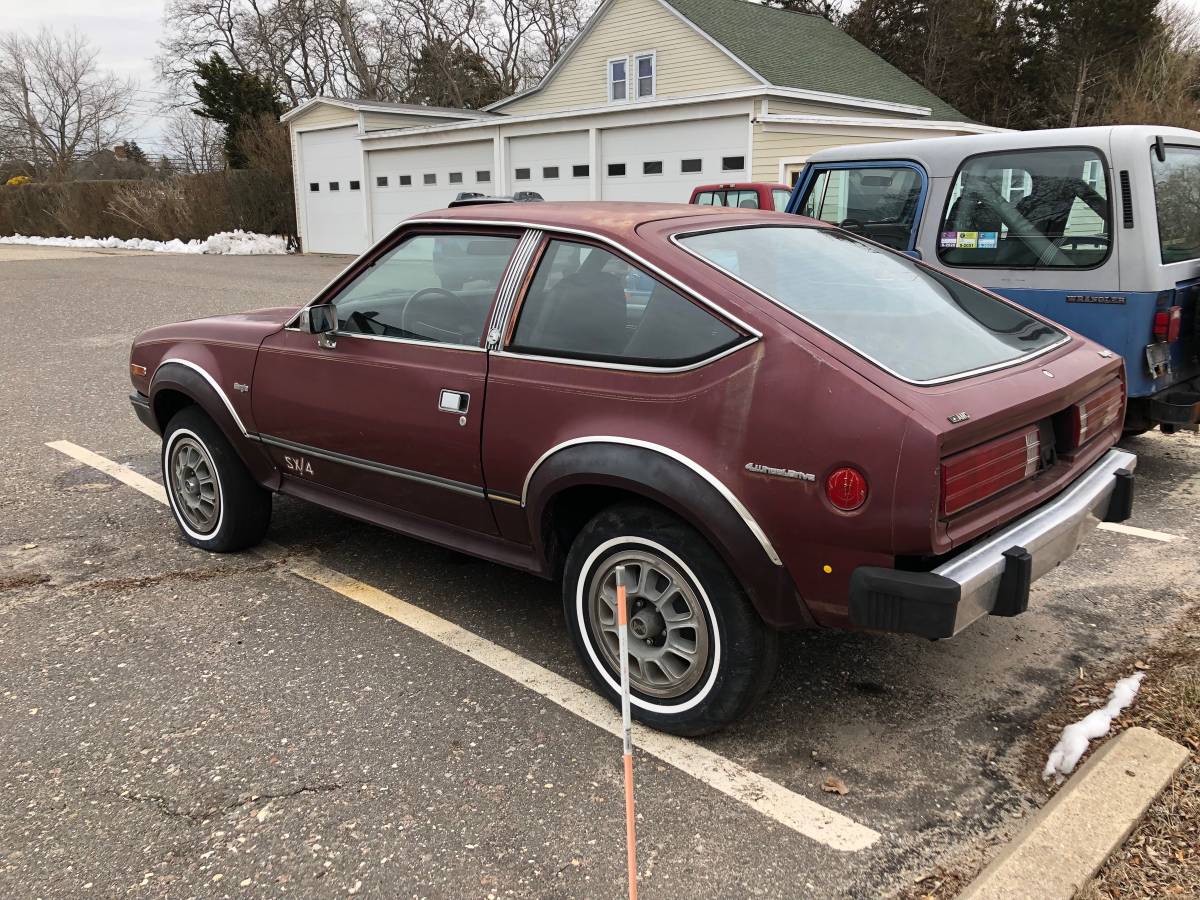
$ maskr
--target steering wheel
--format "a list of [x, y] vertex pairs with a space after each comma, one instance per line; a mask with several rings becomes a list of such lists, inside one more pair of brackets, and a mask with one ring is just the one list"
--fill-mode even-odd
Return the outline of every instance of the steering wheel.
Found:
[[1103, 235], [1064, 235], [1051, 241], [1048, 246], [1039, 257], [1038, 263], [1042, 265], [1047, 264], [1051, 258], [1068, 245], [1077, 245], [1081, 243], [1093, 244], [1098, 243], [1103, 245], [1106, 251], [1111, 247], [1112, 239]]
[[410, 318], [414, 305], [432, 297], [438, 297], [447, 298], [458, 306], [460, 302], [460, 298], [449, 290], [439, 287], [429, 287], [415, 292], [405, 304], [401, 318], [401, 328], [407, 334], [417, 334], [410, 326]]

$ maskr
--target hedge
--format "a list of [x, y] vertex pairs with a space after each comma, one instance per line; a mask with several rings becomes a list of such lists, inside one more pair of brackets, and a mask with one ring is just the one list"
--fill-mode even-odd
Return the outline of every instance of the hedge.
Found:
[[294, 197], [291, 178], [256, 170], [232, 170], [224, 172], [182, 176], [159, 180], [113, 181], [84, 181], [0, 186], [0, 235], [20, 234], [46, 237], [147, 238], [159, 240], [205, 238], [216, 233], [235, 229], [294, 237], [296, 232]]

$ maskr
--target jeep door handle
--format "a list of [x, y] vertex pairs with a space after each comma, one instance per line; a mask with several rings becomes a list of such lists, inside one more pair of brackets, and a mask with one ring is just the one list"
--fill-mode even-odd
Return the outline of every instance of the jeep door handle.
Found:
[[439, 410], [455, 414], [464, 414], [468, 411], [470, 398], [469, 393], [445, 389], [440, 391], [438, 405]]

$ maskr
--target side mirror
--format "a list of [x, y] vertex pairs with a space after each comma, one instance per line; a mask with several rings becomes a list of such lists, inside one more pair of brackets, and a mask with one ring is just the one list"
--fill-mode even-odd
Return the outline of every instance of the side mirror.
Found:
[[300, 329], [307, 333], [319, 335], [318, 342], [321, 347], [331, 348], [337, 345], [334, 336], [338, 323], [334, 304], [318, 304], [309, 306], [302, 311], [298, 324]]

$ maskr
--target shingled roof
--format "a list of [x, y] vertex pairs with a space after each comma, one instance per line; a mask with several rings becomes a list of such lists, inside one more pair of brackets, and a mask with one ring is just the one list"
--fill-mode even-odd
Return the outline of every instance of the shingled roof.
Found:
[[933, 120], [971, 121], [957, 110], [822, 17], [738, 0], [663, 0], [683, 16], [774, 86], [812, 90], [930, 108]]

